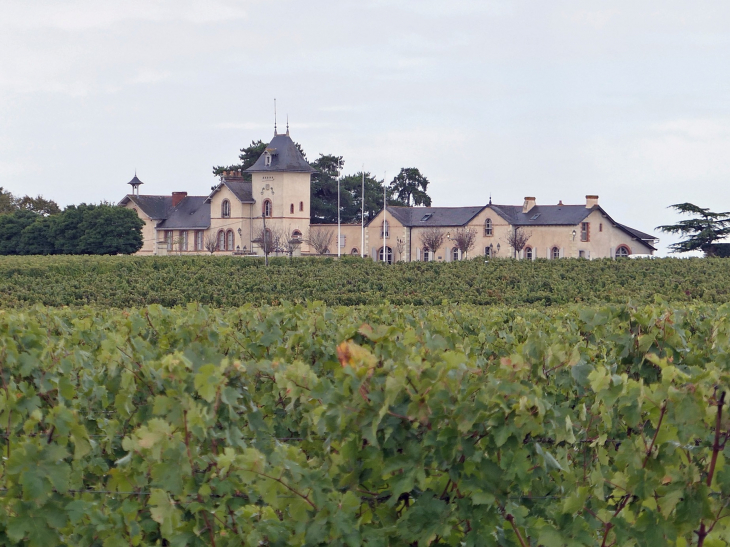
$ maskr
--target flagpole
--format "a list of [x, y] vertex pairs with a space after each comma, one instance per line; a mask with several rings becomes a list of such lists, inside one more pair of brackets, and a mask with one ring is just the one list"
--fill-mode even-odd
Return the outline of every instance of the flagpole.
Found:
[[338, 227], [337, 250], [337, 255], [340, 259], [341, 251], [341, 235], [340, 202], [340, 174], [338, 171], [338, 181], [337, 179], [338, 185]]
[[386, 236], [387, 216], [386, 187], [387, 170], [384, 174], [384, 182], [383, 186], [384, 190], [383, 199], [383, 206], [384, 206], [383, 210], [384, 214], [383, 227], [383, 259], [384, 263], [387, 263]]
[[362, 177], [361, 212], [361, 258], [364, 258], [364, 208], [365, 196], [364, 163], [362, 169]]

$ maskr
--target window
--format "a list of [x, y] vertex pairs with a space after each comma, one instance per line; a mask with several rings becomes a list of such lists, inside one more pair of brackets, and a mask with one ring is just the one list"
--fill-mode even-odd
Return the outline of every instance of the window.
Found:
[[524, 250], [524, 257], [528, 260], [533, 260], [533, 250], [531, 247], [527, 246]]
[[266, 152], [265, 153], [265, 166], [270, 166], [271, 164], [271, 155], [268, 151]]
[[290, 204], [290, 214], [294, 214], [294, 204]]
[[233, 251], [234, 249], [234, 234], [232, 230], [228, 230], [226, 236], [227, 242], [227, 250], [229, 251]]
[[168, 230], [164, 232], [164, 241], [166, 242], [166, 246], [168, 251], [172, 250], [173, 236], [173, 232]]
[[584, 250], [579, 250], [579, 258], [586, 258], [586, 254]]
[[304, 209], [304, 205], [302, 201], [301, 200], [299, 206], [299, 210], [301, 213]]
[[492, 246], [486, 246], [485, 249], [484, 255], [487, 257], [492, 257]]
[[423, 216], [420, 221], [422, 222], [426, 222], [427, 221], [433, 216], [433, 213], [428, 213]]
[[603, 227], [602, 223], [599, 223], [599, 232], [602, 232], [602, 225]]
[[195, 251], [199, 251], [203, 250], [203, 232], [202, 230], [198, 230], [197, 232], [196, 230], [195, 243]]
[[431, 261], [433, 258], [433, 254], [427, 247], [423, 247], [423, 261], [426, 262]]
[[303, 239], [302, 238], [302, 232], [297, 229], [294, 229], [292, 233], [292, 239], [299, 240]]
[[485, 222], [485, 226], [484, 235], [487, 236], [492, 236], [493, 234], [493, 229], [492, 220], [488, 218], [487, 218]]
[[[386, 246], [387, 247], [381, 247], [378, 254], [380, 263], [386, 261], [389, 265], [393, 263], [393, 253], [391, 248]], [[384, 249], [385, 251], [385, 257], [384, 254]]]
[[452, 259], [453, 261], [457, 261], [460, 259], [459, 256], [459, 249], [456, 247], [455, 246], [452, 250]]
[[621, 245], [617, 247], [615, 255], [617, 257], [626, 257], [630, 255], [631, 254], [631, 250], [625, 245]]
[[266, 217], [271, 217], [272, 215], [272, 205], [271, 200], [268, 200], [268, 199], [264, 201], [263, 206], [263, 215]]
[[380, 237], [383, 238], [388, 238], [389, 236], [389, 224], [387, 220], [385, 220], [382, 225], [381, 228], [381, 232]]
[[557, 247], [553, 247], [551, 250], [551, 258], [556, 259], [560, 258], [560, 249]]
[[353, 256], [359, 256], [360, 253], [359, 252], [357, 248], [352, 248], [350, 254]]
[[182, 248], [181, 250], [186, 251], [188, 250], [188, 231], [182, 231], [180, 234], [181, 238]]
[[221, 217], [224, 218], [230, 218], [231, 213], [231, 209], [229, 199], [228, 201], [227, 199], [222, 201], [221, 208]]
[[216, 250], [219, 251], [224, 251], [225, 249], [225, 232], [221, 229], [218, 233], [217, 242], [217, 246]]
[[583, 242], [587, 242], [589, 241], [590, 231], [590, 224], [587, 222], [582, 222], [581, 225], [581, 241]]
[[538, 213], [534, 215], [529, 219], [532, 221], [536, 220], [540, 217], [541, 213]]

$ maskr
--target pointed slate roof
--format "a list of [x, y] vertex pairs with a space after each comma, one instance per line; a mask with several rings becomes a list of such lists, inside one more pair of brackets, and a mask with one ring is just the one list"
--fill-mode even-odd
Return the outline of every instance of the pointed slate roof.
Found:
[[[290, 172], [313, 173], [317, 171], [308, 164], [288, 134], [276, 134], [265, 151], [251, 167], [245, 171], [250, 173], [257, 172]], [[270, 164], [266, 166], [266, 158], [269, 154], [271, 158]]]

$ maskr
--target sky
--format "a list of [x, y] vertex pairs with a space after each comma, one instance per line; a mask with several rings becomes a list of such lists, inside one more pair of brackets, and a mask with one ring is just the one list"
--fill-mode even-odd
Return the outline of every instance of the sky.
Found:
[[654, 228], [682, 219], [667, 206], [684, 201], [726, 212], [730, 205], [730, 1], [621, 1], [359, 0], [353, 1], [109, 0], [3, 0], [0, 27], [0, 185], [15, 194], [43, 195], [63, 205], [121, 200], [135, 171], [143, 182], [142, 193], [167, 194], [176, 190], [204, 196], [215, 182], [211, 166], [235, 163], [241, 146], [273, 137], [273, 101], [277, 100], [279, 130], [284, 130], [288, 114], [292, 138], [301, 144], [311, 162], [321, 153], [343, 155], [346, 175], [363, 169], [390, 181], [402, 167], [417, 167], [430, 181], [428, 192], [437, 206], [470, 206], [488, 203], [521, 204], [525, 196], [535, 196], [538, 204], [585, 203], [585, 194], [599, 194], [599, 203], [614, 220], [659, 236], [661, 255], [675, 238]]

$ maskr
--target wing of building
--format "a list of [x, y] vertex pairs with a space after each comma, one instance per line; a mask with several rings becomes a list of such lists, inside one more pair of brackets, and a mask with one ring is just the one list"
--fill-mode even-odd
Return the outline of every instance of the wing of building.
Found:
[[386, 207], [365, 225], [348, 224], [338, 225], [310, 225], [311, 176], [316, 172], [306, 161], [286, 130], [286, 135], [277, 133], [256, 162], [245, 172], [251, 175], [251, 182], [239, 171], [226, 172], [209, 194], [196, 196], [174, 191], [170, 196], [138, 194], [142, 183], [136, 176], [129, 182], [133, 192], [124, 197], [118, 205], [134, 209], [145, 222], [141, 255], [190, 254], [223, 254], [262, 255], [264, 244], [276, 254], [304, 255], [313, 254], [345, 254], [366, 256], [379, 261], [407, 261], [424, 260], [449, 261], [482, 255], [490, 257], [509, 257], [521, 259], [602, 258], [654, 254], [657, 237], [614, 221], [598, 203], [598, 195], [587, 195], [584, 203], [576, 205], [537, 205], [535, 197], [525, 197], [523, 205], [482, 205], [463, 207]]

